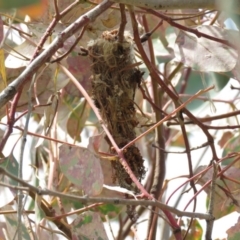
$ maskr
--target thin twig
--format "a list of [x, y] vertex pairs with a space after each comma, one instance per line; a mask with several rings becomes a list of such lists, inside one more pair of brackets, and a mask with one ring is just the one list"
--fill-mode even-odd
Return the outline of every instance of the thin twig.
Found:
[[[199, 146], [188, 149], [190, 150], [178, 151], [167, 151], [163, 149], [162, 149], [165, 153], [178, 154], [184, 154], [188, 152], [188, 151], [192, 151], [197, 150], [201, 148], [207, 147], [209, 144], [210, 143], [206, 142]], [[160, 147], [153, 144], [151, 145], [156, 148], [160, 148]]]
[[51, 63], [58, 62], [62, 60], [64, 58], [71, 52], [72, 52], [72, 51], [78, 43], [82, 37], [84, 33], [87, 28], [87, 25], [83, 27], [80, 33], [77, 37], [72, 45], [68, 50], [68, 51], [63, 54], [57, 58], [51, 61]]
[[[184, 209], [185, 211], [187, 208], [193, 200], [195, 198], [207, 187], [211, 184], [212, 180], [208, 180], [196, 194], [189, 200], [188, 205], [187, 203]], [[219, 172], [217, 173], [217, 177], [223, 176], [221, 175], [226, 171], [235, 163], [240, 160], [240, 157], [237, 158], [231, 163], [224, 168]], [[219, 159], [218, 163], [220, 163], [220, 161]], [[227, 159], [227, 157], [223, 158], [226, 159]], [[222, 159], [221, 159], [222, 162], [224, 160]], [[212, 167], [211, 165], [210, 167]]]
[[218, 171], [217, 168], [218, 170], [217, 162], [216, 164], [213, 160], [213, 173], [210, 192], [209, 198], [208, 213], [208, 214], [212, 216], [212, 219], [208, 220], [206, 220], [207, 222], [206, 232], [205, 239], [207, 240], [211, 240], [212, 238], [212, 233], [214, 221], [213, 210], [214, 212], [214, 207], [215, 201], [214, 203], [215, 194], [215, 190], [217, 175]]
[[166, 116], [160, 121], [147, 130], [132, 141], [125, 145], [122, 149], [124, 149], [135, 143], [138, 140], [147, 134], [152, 131], [157, 127], [162, 124], [166, 121], [171, 118], [172, 115], [174, 115], [181, 110], [187, 106], [185, 105], [187, 105], [195, 99], [200, 95], [201, 95], [215, 88], [213, 87], [215, 86], [211, 86], [205, 89], [201, 90], [200, 90], [194, 95], [187, 100], [187, 101], [182, 104], [172, 112], [170, 113]]
[[118, 4], [120, 5], [121, 21], [118, 32], [118, 42], [122, 43], [124, 39], [124, 33], [125, 27], [127, 23], [127, 21], [125, 9], [125, 5], [123, 4]]
[[105, 215], [105, 218], [110, 230], [111, 236], [113, 240], [116, 240], [114, 236], [113, 230], [108, 216], [109, 215]]
[[[182, 111], [181, 111], [177, 113], [178, 118], [178, 122], [179, 121], [182, 132], [183, 137], [185, 146], [186, 147], [188, 163], [189, 173], [190, 178], [193, 177], [194, 173], [193, 175], [192, 159], [191, 155], [190, 146], [188, 138], [186, 129], [184, 123]], [[193, 220], [193, 218], [191, 218], [186, 232], [184, 236], [184, 238], [185, 240], [190, 230]], [[197, 192], [196, 185], [195, 187], [195, 183], [192, 179], [190, 182], [190, 186], [192, 187], [194, 194]], [[195, 197], [193, 207], [193, 213], [196, 209], [197, 199]], [[180, 219], [178, 221], [180, 224]]]
[[[155, 129], [155, 140], [161, 148], [155, 150], [155, 158], [152, 162], [153, 173], [151, 181], [151, 187], [150, 192], [156, 199], [160, 200], [160, 196], [162, 189], [163, 183], [165, 178], [166, 168], [165, 159], [166, 157], [164, 151], [161, 150], [165, 148], [164, 131], [164, 126], [162, 125]], [[162, 21], [159, 22], [156, 27], [150, 31], [147, 20], [144, 14], [142, 18], [144, 28], [146, 33], [145, 38], [148, 44], [148, 48], [149, 50], [151, 63], [155, 66], [156, 65], [155, 61], [155, 57], [153, 45], [152, 40], [150, 37], [153, 32], [162, 24]], [[158, 218], [158, 214], [159, 209], [153, 207], [149, 217], [148, 226], [148, 240], [156, 239], [157, 228]], [[152, 91], [154, 102], [155, 106], [156, 104], [161, 110], [162, 106], [163, 91], [158, 88], [158, 84], [155, 80], [151, 78], [151, 82], [153, 91]], [[155, 110], [156, 122], [160, 121], [165, 115], [162, 111]], [[143, 39], [141, 36], [141, 42]]]
[[198, 29], [192, 29], [194, 28], [187, 27], [176, 22], [171, 18], [159, 12], [155, 11], [151, 9], [145, 9], [147, 12], [159, 17], [167, 22], [171, 25], [175, 27], [184, 31], [186, 31], [194, 34], [199, 38], [203, 37], [210, 40], [224, 44], [232, 48], [237, 50], [238, 49], [236, 45], [231, 43], [231, 42], [227, 40], [221, 39], [218, 38], [204, 33], [197, 30]]
[[[18, 172], [18, 176], [21, 180], [23, 176], [23, 159], [25, 147], [27, 139], [27, 135], [29, 123], [32, 111], [32, 90], [34, 83], [35, 79], [35, 75], [34, 75], [31, 82], [30, 86], [27, 92], [28, 96], [28, 113], [26, 117], [26, 122], [25, 124], [23, 133], [22, 138], [20, 150], [19, 165]], [[17, 216], [18, 224], [18, 240], [21, 240], [22, 238], [22, 221], [23, 199], [23, 195], [24, 197], [22, 190], [18, 190], [18, 206], [17, 208], [18, 212]]]
[[55, 18], [58, 18], [60, 14], [59, 13], [58, 5], [57, 0], [54, 0], [55, 16]]
[[[208, 122], [221, 119], [225, 119], [231, 117], [236, 116], [240, 114], [240, 110], [236, 110], [238, 111], [234, 111], [229, 113], [219, 115], [211, 116], [212, 117], [196, 118], [203, 123], [206, 122]], [[167, 126], [175, 125], [179, 125], [179, 123], [177, 122], [169, 122], [168, 121]], [[193, 124], [194, 122], [188, 119], [186, 120], [184, 120], [184, 124]], [[212, 126], [205, 126], [210, 128]]]
[[55, 0], [54, 0], [55, 16], [51, 23], [49, 25], [44, 34], [40, 40], [38, 44], [37, 48], [36, 48], [31, 61], [36, 58], [39, 54], [41, 50], [42, 49], [44, 44], [49, 36], [51, 35], [54, 28], [62, 17], [63, 17], [72, 9], [77, 5], [79, 4], [79, 0], [77, 0], [70, 5], [60, 13], [59, 13], [57, 1]]
[[116, 150], [119, 149], [116, 143], [104, 122], [98, 110], [93, 102], [91, 98], [83, 87], [79, 82], [68, 69], [63, 66], [64, 65], [59, 64], [63, 71], [70, 79], [73, 83], [78, 89], [84, 97], [94, 112], [96, 116], [103, 128], [112, 145]]

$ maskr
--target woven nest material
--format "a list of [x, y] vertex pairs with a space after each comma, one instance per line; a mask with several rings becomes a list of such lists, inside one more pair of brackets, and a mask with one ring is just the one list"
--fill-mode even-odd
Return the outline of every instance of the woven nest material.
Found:
[[[95, 104], [107, 125], [109, 130], [119, 147], [122, 147], [135, 138], [136, 136], [134, 129], [137, 125], [136, 112], [134, 105], [134, 98], [136, 89], [140, 82], [143, 74], [135, 67], [133, 67], [135, 58], [132, 38], [127, 32], [124, 34], [124, 38], [121, 44], [118, 40], [118, 31], [116, 30], [104, 32], [101, 37], [89, 43], [88, 48], [89, 55], [92, 62], [92, 70], [93, 74], [92, 79], [92, 96]], [[131, 169], [140, 182], [144, 176], [145, 172], [143, 164], [143, 159], [138, 148], [133, 145], [126, 149], [124, 155]], [[120, 186], [133, 190], [132, 181], [128, 174], [122, 166], [119, 161], [114, 161], [112, 165], [115, 171], [115, 177], [118, 181]]]

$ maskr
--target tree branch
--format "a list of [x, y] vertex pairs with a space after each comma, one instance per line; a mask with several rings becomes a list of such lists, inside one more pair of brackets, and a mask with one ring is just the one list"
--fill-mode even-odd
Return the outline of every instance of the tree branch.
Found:
[[[159, 208], [162, 210], [167, 210], [180, 217], [181, 216], [187, 216], [187, 217], [203, 219], [208, 220], [212, 220], [212, 216], [208, 214], [203, 213], [189, 212], [181, 211], [175, 208], [154, 200], [139, 200], [115, 198], [111, 198], [91, 197], [86, 196], [80, 197], [75, 195], [67, 194], [59, 192], [46, 189], [41, 189], [32, 185], [21, 179], [20, 179], [7, 171], [4, 168], [0, 167], [0, 174], [3, 174], [16, 181], [23, 186], [27, 187], [29, 190], [40, 196], [47, 195], [68, 199], [76, 200], [84, 204], [93, 203], [97, 203], [101, 202], [107, 204], [120, 204], [127, 205], [140, 206], [138, 205], [147, 206], [154, 206]], [[17, 189], [18, 189], [17, 185], [10, 188]]]
[[103, 2], [80, 17], [73, 23], [70, 25], [55, 38], [48, 48], [43, 51], [40, 55], [29, 64], [27, 68], [23, 71], [19, 77], [14, 80], [11, 84], [0, 93], [0, 108], [2, 108], [8, 101], [12, 99], [15, 94], [20, 88], [22, 84], [26, 79], [30, 79], [33, 75], [43, 64], [47, 62], [56, 51], [63, 46], [64, 42], [81, 28], [90, 22], [95, 20], [100, 14], [110, 7], [114, 3], [104, 0]]
[[[172, 0], [112, 0], [113, 2], [126, 4], [139, 7], [144, 7], [152, 9], [168, 10], [171, 9], [194, 9], [205, 8], [212, 9], [216, 8], [219, 9], [224, 9], [225, 4], [224, 1], [220, 0], [178, 0], [180, 1]], [[232, 8], [231, 9], [235, 11], [239, 11], [240, 9], [240, 1], [238, 0], [234, 0], [232, 4]]]
[[207, 226], [205, 238], [207, 240], [211, 240], [212, 238], [212, 233], [214, 221], [213, 211], [214, 209], [214, 204], [215, 190], [217, 174], [217, 163], [213, 162], [213, 173], [211, 187], [209, 199], [208, 212], [208, 214], [212, 215], [212, 219], [211, 220], [207, 220]]

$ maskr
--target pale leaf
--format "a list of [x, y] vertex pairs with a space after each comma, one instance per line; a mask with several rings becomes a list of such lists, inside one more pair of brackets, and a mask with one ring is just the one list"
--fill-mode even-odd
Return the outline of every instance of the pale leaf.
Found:
[[59, 149], [60, 151], [59, 155], [60, 166], [61, 170], [66, 177], [78, 188], [82, 190], [85, 194], [93, 196], [99, 195], [101, 193], [103, 186], [103, 175], [100, 163], [98, 158], [96, 158], [94, 154], [87, 149], [86, 148], [70, 147], [66, 145], [62, 145]]
[[86, 239], [93, 240], [91, 239], [107, 240], [108, 238], [105, 231], [102, 220], [101, 219], [98, 213], [92, 212], [88, 212], [78, 216], [73, 222], [71, 225], [72, 225], [72, 239], [77, 240]]
[[[195, 34], [183, 31], [180, 31], [174, 48], [176, 60], [181, 61], [185, 66], [191, 67], [195, 70], [205, 72], [205, 71], [222, 72], [227, 72], [232, 70], [236, 66], [238, 57], [238, 50], [229, 46], [225, 44], [221, 43], [208, 39], [204, 37], [197, 37]], [[227, 41], [232, 44], [237, 45], [239, 37], [239, 33], [237, 31], [224, 29], [213, 26], [197, 26], [195, 30], [219, 39]]]

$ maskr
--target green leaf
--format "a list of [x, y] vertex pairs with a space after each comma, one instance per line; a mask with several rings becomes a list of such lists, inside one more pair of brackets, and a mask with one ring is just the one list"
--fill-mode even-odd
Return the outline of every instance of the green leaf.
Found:
[[42, 209], [41, 207], [41, 203], [42, 197], [37, 195], [36, 194], [35, 203], [35, 207], [34, 205], [35, 211], [35, 219], [36, 219], [35, 223], [38, 225], [41, 221], [42, 219], [46, 217], [46, 215]]
[[[197, 219], [193, 219], [193, 220], [187, 235], [185, 239], [186, 240], [202, 240], [203, 230], [198, 220]], [[188, 218], [185, 220], [181, 220], [180, 224], [182, 231], [182, 237], [186, 234], [186, 230], [188, 229], [190, 223], [190, 219]], [[172, 235], [170, 239], [168, 240], [172, 240], [176, 238]]]
[[117, 213], [117, 214], [121, 211], [122, 207], [117, 205], [111, 204], [106, 204], [104, 205], [98, 206], [98, 208], [102, 214], [103, 213], [105, 215], [109, 214], [115, 212], [113, 213]]
[[[236, 152], [240, 152], [239, 138], [239, 134], [236, 135], [227, 142], [224, 148], [224, 151], [222, 153], [222, 157], [224, 157], [228, 155], [229, 153]], [[226, 166], [233, 162], [234, 160], [234, 158], [231, 158], [227, 159], [221, 162], [221, 165]], [[237, 162], [234, 166], [238, 166], [236, 164], [238, 164]]]
[[[9, 235], [9, 239], [13, 239], [15, 238], [15, 234], [17, 230], [18, 226], [17, 214], [5, 214], [4, 216], [6, 220], [7, 230], [7, 231]], [[24, 223], [22, 223], [22, 239], [27, 240], [31, 240], [30, 236], [29, 235], [28, 231]], [[0, 210], [15, 210], [10, 206], [5, 206], [5, 207]]]
[[[8, 157], [1, 160], [3, 161], [0, 163], [0, 167], [4, 168], [4, 169], [10, 173], [15, 176], [18, 176], [18, 171], [19, 165], [17, 161], [12, 154]], [[18, 185], [18, 184], [15, 180], [9, 179], [8, 183], [12, 185]]]
[[0, 8], [15, 8], [24, 7], [26, 6], [35, 4], [40, 3], [40, 0], [1, 0], [0, 3]]
[[90, 111], [90, 107], [87, 103], [85, 99], [79, 103], [71, 112], [67, 122], [67, 129], [68, 133], [74, 140], [78, 141], [82, 140], [80, 138], [80, 135], [85, 125], [85, 123], [89, 116]]
[[239, 240], [240, 238], [240, 232], [236, 232], [238, 233], [234, 233], [232, 236], [228, 237], [228, 240]]
[[191, 228], [190, 227], [189, 232], [186, 238], [186, 240], [201, 240], [202, 238], [203, 230], [197, 219], [194, 219], [192, 223]]

